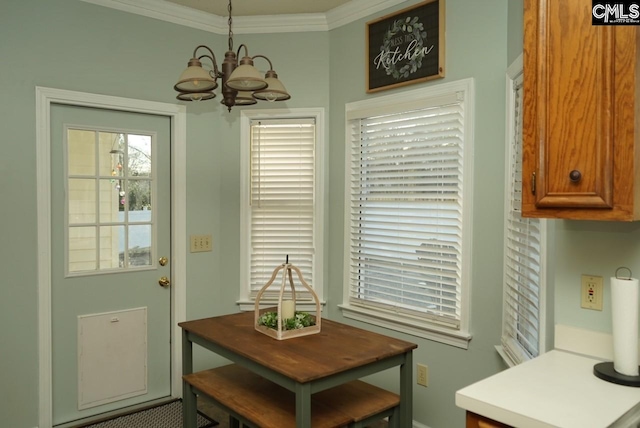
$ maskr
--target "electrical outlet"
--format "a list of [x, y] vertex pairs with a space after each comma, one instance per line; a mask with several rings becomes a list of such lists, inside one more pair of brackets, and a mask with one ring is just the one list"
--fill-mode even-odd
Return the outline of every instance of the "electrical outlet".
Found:
[[195, 252], [208, 252], [212, 251], [212, 235], [190, 235], [190, 252], [194, 253]]
[[581, 308], [596, 310], [602, 311], [603, 305], [603, 278], [600, 276], [582, 275], [581, 280]]
[[417, 384], [420, 385], [427, 387], [428, 385], [428, 366], [426, 365], [421, 364], [417, 364]]

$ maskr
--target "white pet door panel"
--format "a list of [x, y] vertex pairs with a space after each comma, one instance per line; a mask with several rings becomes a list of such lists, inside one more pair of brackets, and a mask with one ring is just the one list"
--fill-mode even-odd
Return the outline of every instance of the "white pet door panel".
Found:
[[121, 311], [78, 316], [78, 411], [147, 393], [147, 308], [139, 308]]

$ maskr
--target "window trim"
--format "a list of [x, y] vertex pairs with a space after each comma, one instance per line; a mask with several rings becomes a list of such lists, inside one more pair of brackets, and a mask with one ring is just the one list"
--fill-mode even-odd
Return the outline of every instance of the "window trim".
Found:
[[[503, 292], [501, 328], [501, 342], [504, 338], [505, 325], [504, 314], [506, 302], [506, 296], [509, 288], [506, 283], [506, 270], [507, 256], [506, 251], [508, 236], [508, 227], [507, 216], [511, 208], [511, 192], [512, 184], [510, 179], [512, 170], [511, 160], [513, 147], [512, 142], [515, 137], [515, 129], [513, 125], [515, 120], [515, 95], [513, 89], [514, 83], [519, 75], [523, 72], [523, 58], [522, 53], [506, 70], [506, 98], [505, 109], [506, 113], [505, 134], [505, 184], [504, 209], [505, 219], [503, 229], [503, 271], [502, 280]], [[538, 354], [541, 355], [546, 352], [547, 317], [546, 313], [547, 287], [547, 246], [548, 222], [544, 219], [540, 219], [540, 268], [539, 301]], [[495, 346], [498, 353], [510, 368], [530, 359], [524, 351], [514, 351], [507, 352], [502, 344]], [[519, 362], [510, 355], [515, 352], [521, 357]]]
[[[473, 263], [472, 256], [473, 220], [473, 160], [475, 92], [473, 77], [415, 90], [352, 102], [345, 105], [345, 141], [344, 228], [343, 289], [343, 303], [338, 305], [345, 317], [419, 337], [466, 349], [472, 337], [470, 333], [471, 279]], [[396, 110], [405, 106], [414, 106], [434, 98], [457, 92], [463, 92], [465, 101], [465, 113], [463, 159], [465, 160], [463, 178], [463, 208], [462, 220], [464, 235], [462, 242], [462, 253], [464, 262], [461, 274], [461, 290], [460, 329], [456, 330], [442, 327], [427, 320], [418, 324], [410, 321], [398, 314], [387, 314], [353, 305], [349, 303], [349, 260], [350, 190], [348, 177], [351, 169], [351, 151], [350, 120], [389, 110]]]
[[[324, 281], [324, 200], [325, 196], [324, 183], [325, 147], [325, 133], [324, 108], [297, 108], [293, 109], [242, 110], [240, 120], [241, 147], [240, 174], [240, 275], [239, 298], [237, 303], [242, 311], [254, 311], [255, 300], [251, 295], [250, 275], [251, 239], [250, 233], [251, 217], [249, 204], [250, 192], [250, 156], [251, 120], [270, 120], [300, 118], [314, 118], [316, 123], [315, 174], [315, 184], [314, 239], [315, 246], [313, 278], [305, 278], [314, 289], [322, 306], [326, 303], [323, 299], [325, 286]], [[300, 310], [307, 311], [315, 311], [315, 304], [302, 304]], [[261, 298], [266, 306], [278, 303], [274, 300], [268, 300]]]

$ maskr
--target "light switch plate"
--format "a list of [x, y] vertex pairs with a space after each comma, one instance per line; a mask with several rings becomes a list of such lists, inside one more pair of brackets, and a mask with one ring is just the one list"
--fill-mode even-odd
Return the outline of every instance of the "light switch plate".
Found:
[[208, 234], [203, 235], [190, 235], [190, 252], [194, 253], [195, 252], [208, 252], [212, 251], [212, 235]]
[[426, 387], [428, 387], [428, 366], [424, 364], [417, 364], [417, 384]]

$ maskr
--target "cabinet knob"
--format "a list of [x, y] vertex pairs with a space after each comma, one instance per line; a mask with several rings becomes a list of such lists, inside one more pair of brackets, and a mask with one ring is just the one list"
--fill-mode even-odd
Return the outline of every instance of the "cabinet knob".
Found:
[[569, 177], [570, 181], [576, 183], [580, 181], [582, 177], [582, 175], [580, 171], [576, 170], [572, 170], [569, 174]]

